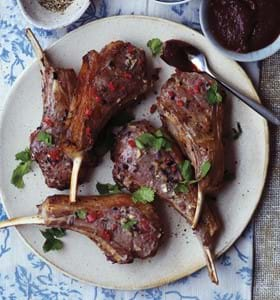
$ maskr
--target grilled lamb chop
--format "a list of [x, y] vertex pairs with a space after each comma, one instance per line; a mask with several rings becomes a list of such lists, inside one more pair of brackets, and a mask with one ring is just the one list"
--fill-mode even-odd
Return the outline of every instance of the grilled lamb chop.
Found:
[[[16, 225], [27, 224], [43, 224], [47, 226], [68, 229], [85, 235], [95, 242], [101, 250], [103, 250], [108, 259], [115, 263], [123, 264], [132, 262], [134, 258], [139, 258], [143, 259], [155, 255], [158, 248], [162, 232], [158, 216], [150, 204], [135, 204], [131, 199], [130, 194], [113, 194], [115, 195], [97, 196], [82, 196], [78, 198], [76, 203], [70, 204], [68, 195], [56, 195], [48, 197], [39, 207], [39, 215], [32, 217], [22, 217], [4, 221], [0, 223], [0, 228]], [[79, 217], [81, 211], [86, 215], [84, 219]]]
[[73, 69], [65, 69], [53, 67], [47, 58], [30, 29], [27, 29], [26, 33], [29, 39], [32, 44], [37, 55], [40, 60], [42, 81], [43, 114], [41, 124], [30, 136], [30, 147], [32, 159], [36, 160], [40, 167], [45, 178], [46, 183], [50, 188], [64, 189], [68, 187], [70, 182], [72, 166], [72, 160], [63, 150], [62, 144], [65, 138], [66, 133], [65, 122], [69, 109], [70, 101], [73, 95], [76, 84], [76, 76]]
[[147, 77], [147, 66], [145, 52], [129, 43], [121, 41], [117, 41], [109, 44], [102, 49], [100, 54], [93, 50], [83, 57], [83, 63], [78, 78], [77, 88], [74, 99], [71, 103], [69, 116], [67, 121], [68, 125], [67, 138], [69, 142], [66, 148], [68, 153], [74, 158], [73, 176], [71, 180], [71, 190], [70, 197], [71, 201], [75, 201], [76, 189], [76, 185], [80, 164], [82, 160], [83, 153], [93, 147], [98, 135], [110, 118], [126, 105], [136, 100], [147, 91], [149, 84]]
[[[133, 122], [119, 132], [114, 149], [112, 153], [112, 159], [114, 162], [113, 175], [114, 179], [119, 185], [124, 187], [133, 192], [142, 186], [151, 187], [158, 197], [168, 202], [191, 224], [194, 217], [197, 201], [197, 185], [189, 185], [189, 190], [184, 193], [180, 192], [176, 193], [175, 191], [177, 184], [184, 180], [178, 166], [184, 159], [182, 154], [177, 146], [173, 142], [172, 150], [156, 150], [152, 148], [147, 148], [140, 150], [136, 145], [136, 139], [144, 133], [155, 133], [156, 129], [149, 124], [151, 123], [144, 121]], [[221, 225], [206, 204], [203, 208], [202, 216], [195, 231], [199, 237], [204, 247], [208, 260], [208, 265], [212, 279], [217, 282], [215, 271], [210, 251], [213, 247], [215, 239]]]
[[158, 109], [164, 126], [178, 143], [184, 154], [189, 157], [195, 170], [196, 178], [200, 178], [202, 165], [206, 162], [210, 162], [211, 166], [210, 172], [198, 183], [198, 206], [196, 210], [193, 227], [197, 225], [202, 204], [203, 194], [212, 193], [218, 190], [222, 183], [224, 174], [224, 150], [222, 141], [223, 129], [223, 103], [210, 104], [208, 99], [209, 95], [209, 89], [214, 87], [217, 83], [207, 75], [196, 73], [191, 73], [176, 71], [167, 82], [163, 85], [160, 95], [157, 100]]

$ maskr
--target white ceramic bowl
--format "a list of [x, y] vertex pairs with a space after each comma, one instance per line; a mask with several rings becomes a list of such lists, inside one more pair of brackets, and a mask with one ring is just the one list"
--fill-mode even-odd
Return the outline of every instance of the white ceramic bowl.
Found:
[[24, 16], [27, 20], [29, 22], [35, 26], [41, 28], [50, 30], [63, 27], [68, 25], [79, 19], [89, 6], [90, 2], [89, 0], [74, 0], [73, 3], [62, 12], [53, 12], [46, 9], [39, 4], [39, 1], [27, 0], [18, 0], [18, 4]]
[[225, 55], [230, 58], [242, 62], [247, 62], [258, 61], [266, 58], [272, 55], [277, 52], [280, 48], [280, 34], [274, 42], [267, 46], [259, 50], [246, 53], [240, 53], [226, 49], [220, 44], [212, 33], [209, 29], [207, 17], [207, 12], [209, 0], [202, 0], [200, 8], [200, 22], [202, 30], [207, 39]]

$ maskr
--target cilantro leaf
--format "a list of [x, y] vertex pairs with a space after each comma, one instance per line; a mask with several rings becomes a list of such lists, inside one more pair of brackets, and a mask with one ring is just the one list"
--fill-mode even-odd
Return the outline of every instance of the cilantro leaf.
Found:
[[12, 174], [11, 183], [17, 187], [18, 188], [23, 188], [24, 186], [23, 176], [31, 171], [31, 161], [27, 161], [25, 162], [21, 162], [14, 170]]
[[86, 219], [87, 215], [87, 211], [83, 209], [79, 209], [81, 210], [77, 210], [75, 213], [75, 216], [80, 219]]
[[161, 40], [157, 38], [154, 38], [152, 39], [147, 42], [147, 46], [149, 47], [151, 51], [153, 56], [155, 56], [161, 53], [162, 51], [163, 44]]
[[108, 194], [113, 194], [120, 193], [121, 191], [118, 185], [116, 184], [105, 183], [105, 184], [99, 182], [96, 184], [96, 188], [99, 193], [99, 194], [103, 195]]
[[188, 192], [188, 185], [186, 183], [182, 182], [178, 183], [175, 187], [174, 191], [176, 192], [174, 193], [184, 193]]
[[144, 187], [141, 187], [136, 191], [132, 194], [132, 198], [133, 202], [137, 203], [140, 202], [146, 204], [144, 203], [149, 203], [154, 201], [155, 197], [155, 193], [154, 192], [151, 188], [143, 186]]
[[63, 248], [63, 242], [56, 238], [60, 238], [66, 235], [66, 231], [64, 229], [60, 228], [52, 228], [50, 229], [46, 229], [45, 231], [41, 231], [42, 234], [45, 238], [46, 239], [43, 245], [43, 248], [44, 252], [48, 252], [52, 250], [59, 250]]
[[178, 167], [184, 180], [184, 181], [189, 182], [191, 180], [192, 176], [192, 168], [191, 164], [189, 160], [185, 160], [179, 164]]
[[204, 178], [209, 172], [211, 168], [211, 164], [210, 161], [205, 161], [200, 167], [200, 180]]
[[53, 145], [53, 139], [52, 135], [46, 132], [42, 131], [40, 131], [37, 136], [37, 140], [40, 142], [44, 142], [45, 144], [49, 146]]
[[136, 219], [129, 219], [127, 220], [121, 225], [123, 229], [130, 230], [138, 223]]
[[237, 124], [237, 128], [232, 128], [232, 137], [235, 141], [236, 140], [241, 136], [243, 132], [241, 126], [241, 125], [238, 121]]
[[158, 151], [162, 149], [165, 150], [171, 150], [172, 146], [172, 144], [159, 128], [154, 134], [150, 133], [144, 133], [137, 137], [135, 141], [137, 147], [141, 150], [145, 148], [152, 148]]
[[26, 149], [20, 152], [15, 155], [16, 160], [21, 160], [23, 162], [27, 162], [31, 160], [31, 153], [29, 148], [26, 148]]
[[219, 92], [218, 90], [218, 86], [217, 82], [214, 82], [210, 87], [207, 92], [207, 100], [210, 105], [218, 104], [222, 102], [222, 96]]
[[31, 165], [32, 163], [30, 150], [31, 149], [27, 148], [26, 149], [20, 152], [15, 155], [15, 159], [21, 161], [17, 167], [14, 170], [12, 174], [11, 181], [11, 183], [17, 187], [18, 188], [23, 188], [24, 186], [23, 176], [31, 171]]
[[47, 239], [43, 245], [43, 249], [45, 253], [53, 250], [61, 250], [63, 247], [64, 246], [62, 241], [58, 239], [54, 238], [52, 239]]

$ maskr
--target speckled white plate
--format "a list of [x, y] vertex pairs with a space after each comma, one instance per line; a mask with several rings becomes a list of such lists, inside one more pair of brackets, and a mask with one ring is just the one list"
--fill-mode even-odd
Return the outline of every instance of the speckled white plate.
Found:
[[[155, 257], [143, 261], [137, 260], [131, 265], [114, 265], [107, 261], [99, 249], [87, 238], [69, 231], [65, 239], [65, 248], [60, 252], [43, 253], [42, 249], [43, 239], [37, 226], [24, 226], [16, 228], [20, 235], [31, 248], [46, 261], [72, 277], [101, 286], [122, 289], [139, 289], [158, 286], [175, 280], [192, 273], [205, 265], [204, 257], [199, 243], [183, 219], [170, 208], [162, 204], [161, 207], [166, 233], [163, 244]], [[157, 37], [163, 40], [173, 38], [182, 39], [202, 49], [208, 57], [213, 69], [233, 85], [258, 101], [257, 95], [251, 82], [238, 64], [224, 57], [200, 34], [184, 26], [165, 20], [147, 17], [124, 16], [104, 19], [90, 23], [67, 35], [50, 48], [47, 52], [58, 66], [73, 67], [78, 71], [81, 64], [81, 58], [90, 49], [101, 49], [105, 44], [118, 39], [129, 41], [145, 49], [151, 63], [162, 68], [158, 84], [157, 91], [173, 70], [159, 59], [152, 59], [146, 44], [149, 39]], [[223, 220], [224, 229], [217, 245], [217, 254], [219, 255], [228, 249], [243, 231], [251, 218], [260, 198], [265, 180], [268, 162], [268, 129], [265, 121], [235, 98], [231, 97], [227, 101], [227, 110], [226, 118], [229, 127], [239, 121], [243, 129], [243, 134], [237, 141], [227, 143], [226, 153], [230, 165], [228, 169], [235, 167], [236, 179], [225, 186], [218, 196], [217, 206]], [[1, 124], [0, 141], [0, 176], [1, 196], [9, 217], [36, 214], [36, 204], [40, 203], [48, 195], [55, 194], [56, 190], [47, 188], [38, 166], [34, 166], [33, 172], [25, 176], [26, 187], [22, 190], [16, 189], [10, 182], [12, 171], [17, 164], [13, 155], [26, 147], [29, 142], [29, 134], [40, 122], [42, 112], [41, 89], [41, 81], [38, 61], [34, 61], [23, 73], [12, 88], [7, 100]], [[112, 182], [112, 163], [107, 155], [100, 166], [94, 170], [91, 181], [81, 187], [82, 193], [95, 194], [95, 181]], [[157, 113], [151, 116], [149, 110], [156, 97], [153, 93], [134, 110], [138, 119], [145, 117], [159, 124]]]

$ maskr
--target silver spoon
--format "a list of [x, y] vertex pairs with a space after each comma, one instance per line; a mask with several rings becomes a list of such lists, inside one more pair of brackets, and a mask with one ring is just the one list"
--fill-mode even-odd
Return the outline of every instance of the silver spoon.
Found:
[[164, 43], [163, 50], [161, 57], [166, 63], [184, 72], [191, 72], [193, 71], [206, 73], [207, 74], [216, 80], [225, 88], [238, 98], [245, 103], [256, 112], [269, 121], [274, 124], [280, 126], [280, 119], [272, 112], [254, 100], [244, 95], [231, 86], [225, 82], [214, 72], [210, 69], [205, 55], [196, 48], [190, 45], [185, 42], [178, 40], [169, 40]]

